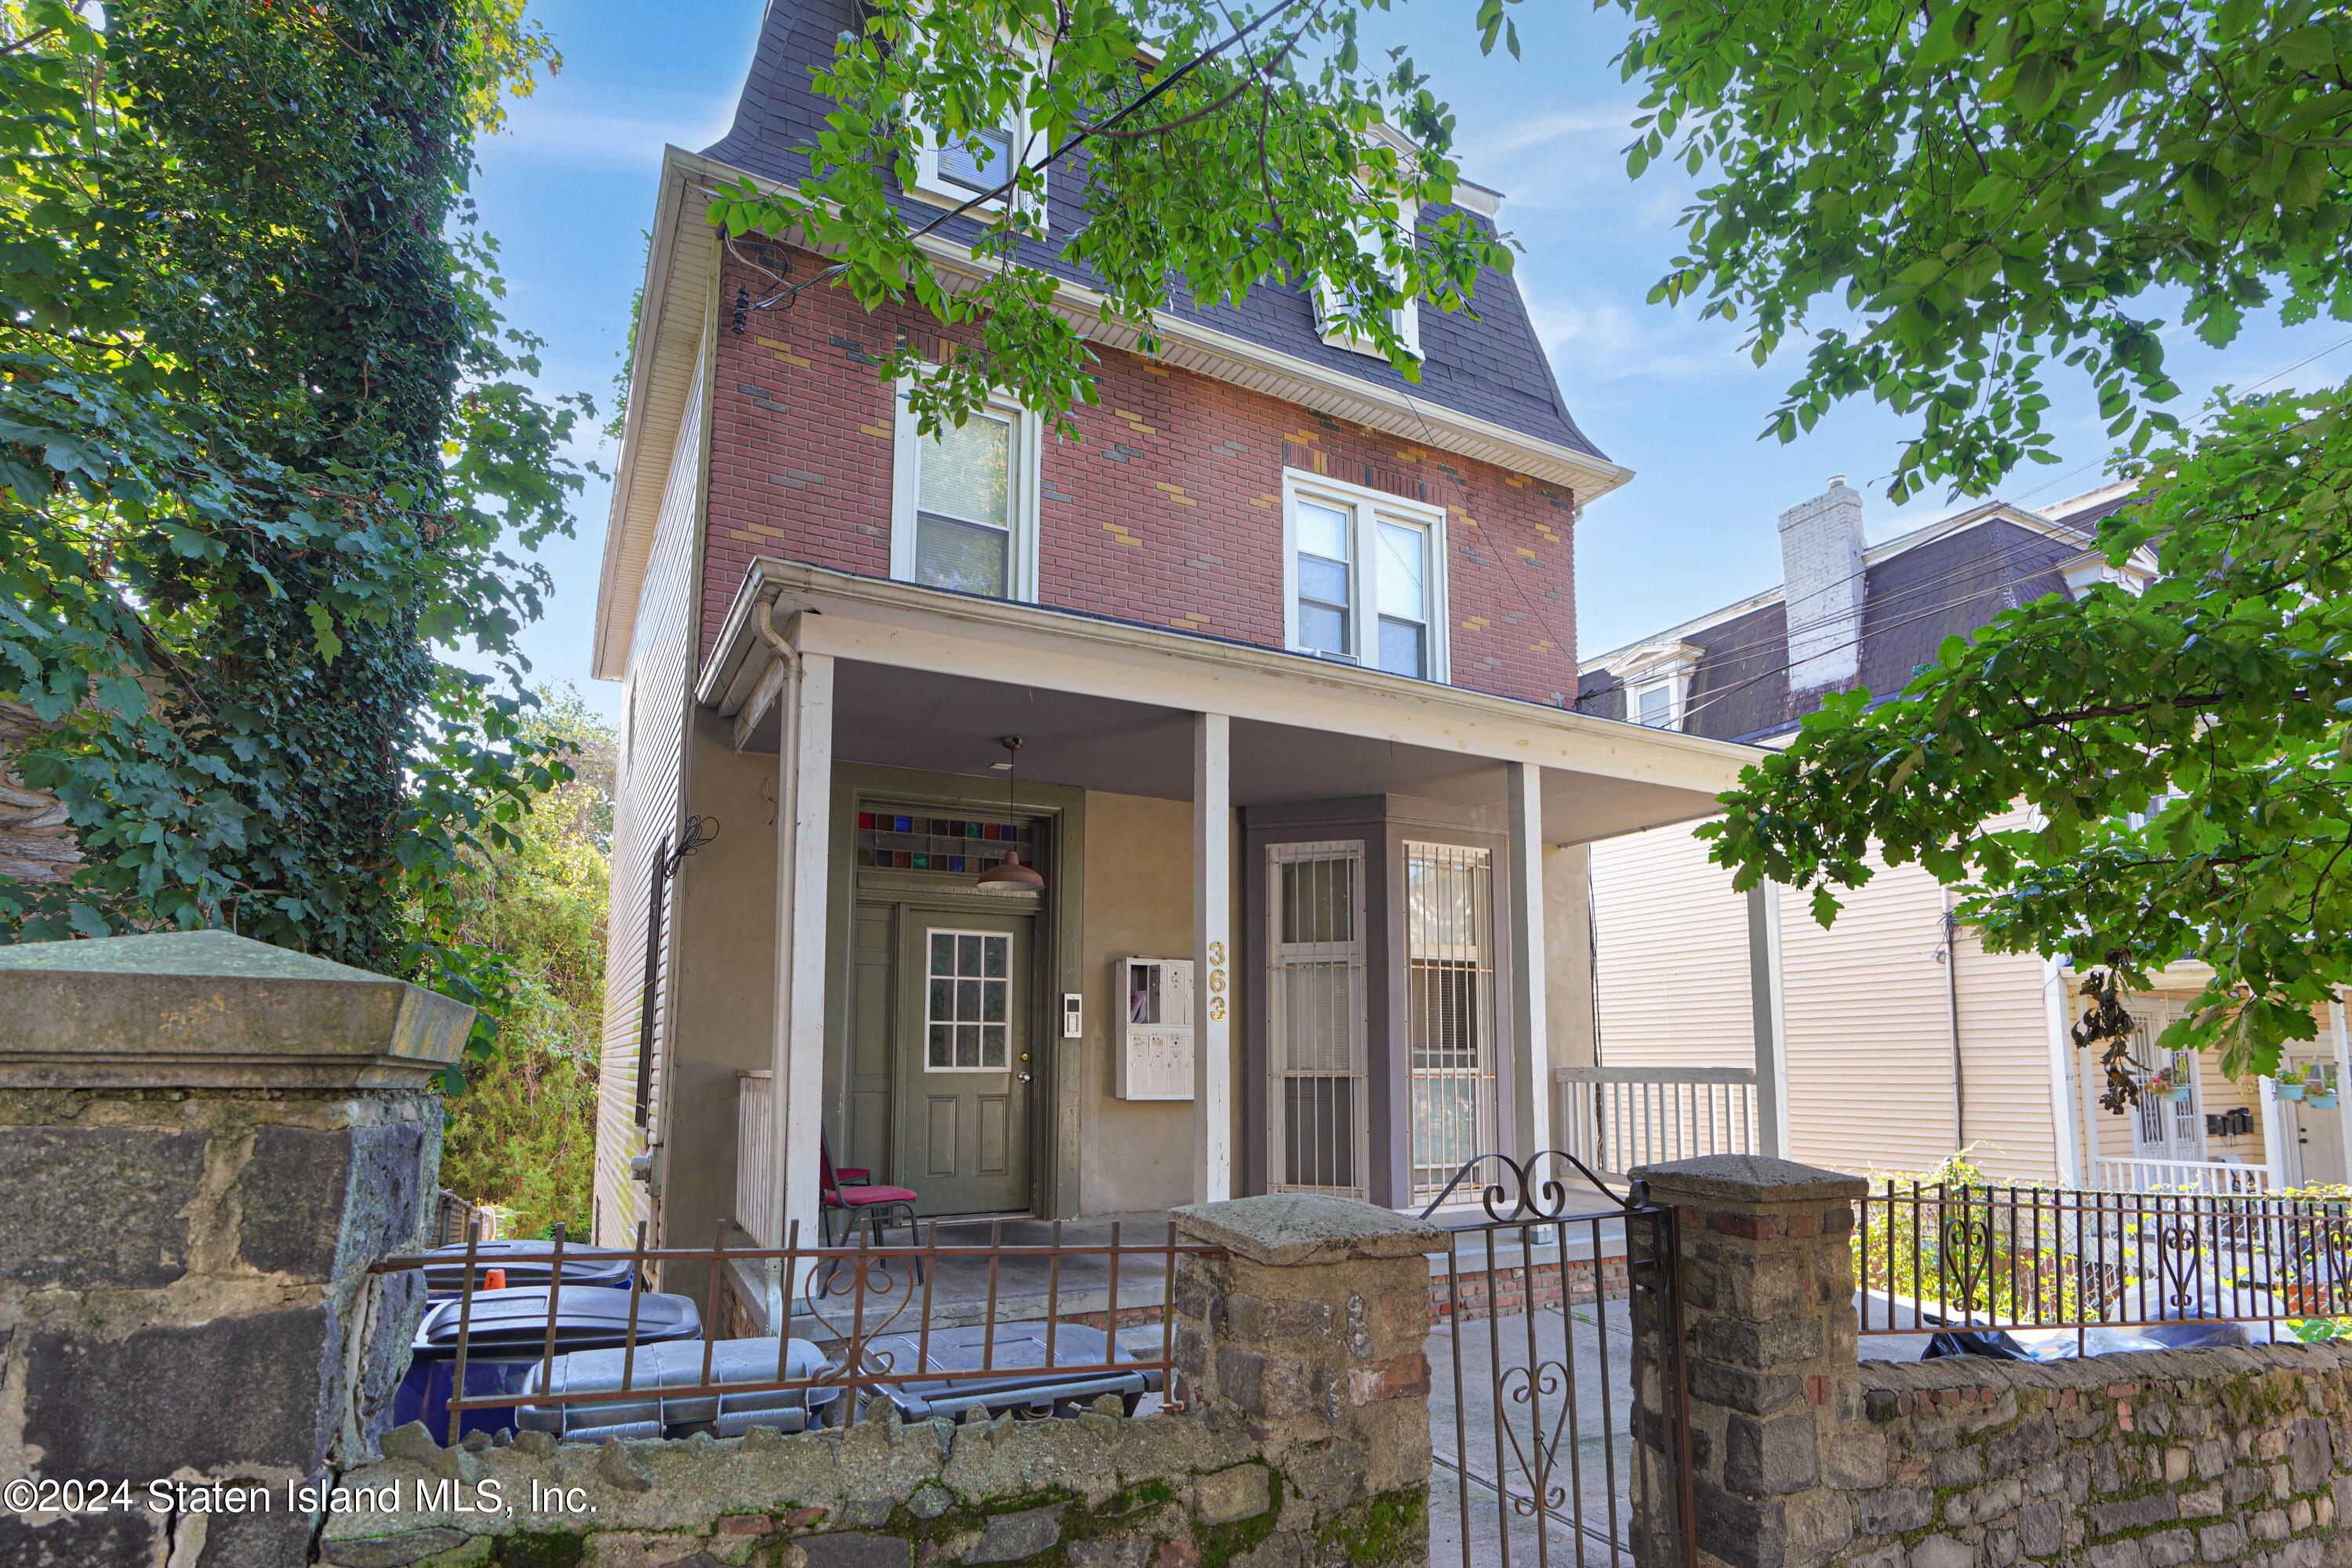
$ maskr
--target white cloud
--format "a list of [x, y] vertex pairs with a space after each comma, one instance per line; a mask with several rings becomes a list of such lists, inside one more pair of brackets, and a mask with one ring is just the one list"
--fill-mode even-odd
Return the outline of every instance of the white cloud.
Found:
[[1735, 331], [1719, 322], [1700, 323], [1659, 306], [1631, 310], [1611, 302], [1587, 308], [1531, 303], [1530, 315], [1540, 342], [1569, 385], [1636, 379], [1694, 381], [1748, 374], [1753, 370]]
[[505, 129], [480, 147], [486, 160], [596, 165], [632, 164], [656, 166], [667, 143], [698, 150], [719, 140], [731, 125], [734, 105], [677, 96], [673, 103], [659, 101], [669, 94], [625, 93], [631, 102], [622, 109], [593, 110], [556, 101], [565, 98], [585, 98], [592, 95], [551, 83], [533, 98], [511, 103]]

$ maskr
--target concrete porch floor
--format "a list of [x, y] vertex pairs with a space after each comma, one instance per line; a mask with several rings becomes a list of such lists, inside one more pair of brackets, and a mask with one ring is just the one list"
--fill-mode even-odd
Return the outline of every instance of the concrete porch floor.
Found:
[[[1118, 1305], [1122, 1313], [1157, 1310], [1166, 1298], [1171, 1220], [1166, 1210], [1085, 1216], [1060, 1222], [1058, 1268], [1045, 1251], [998, 1257], [992, 1284], [998, 1321], [1043, 1317], [1052, 1302], [1064, 1317], [1104, 1312], [1111, 1283], [1109, 1246], [1118, 1244]], [[1539, 1266], [1559, 1261], [1564, 1248], [1570, 1261], [1622, 1256], [1624, 1240], [1615, 1199], [1592, 1192], [1571, 1192], [1562, 1224], [1549, 1221], [1496, 1227], [1479, 1207], [1440, 1211], [1431, 1221], [1455, 1233], [1450, 1267], [1466, 1279], [1521, 1265], [1525, 1252]], [[870, 1248], [862, 1306], [868, 1326], [895, 1315], [910, 1329], [926, 1308], [925, 1284], [915, 1279], [908, 1261], [924, 1254], [921, 1246], [909, 1246], [904, 1227], [892, 1227], [887, 1246]], [[980, 1323], [988, 1316], [992, 1271], [986, 1258], [944, 1256], [929, 1269], [928, 1315], [934, 1328]], [[1056, 1224], [1043, 1219], [944, 1219], [921, 1221], [920, 1237], [942, 1248], [1003, 1247], [1046, 1249], [1055, 1245]], [[845, 1263], [835, 1273], [820, 1304], [823, 1318], [845, 1329], [861, 1307], [856, 1268]], [[793, 1333], [807, 1338], [818, 1324], [805, 1292], [794, 1300]], [[1429, 1260], [1433, 1278], [1448, 1272], [1449, 1254], [1438, 1253]]]

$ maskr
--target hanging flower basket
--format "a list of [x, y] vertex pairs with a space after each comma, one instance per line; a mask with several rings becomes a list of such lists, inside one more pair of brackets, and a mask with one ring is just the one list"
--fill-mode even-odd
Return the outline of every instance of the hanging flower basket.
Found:
[[2306, 1084], [2303, 1072], [2299, 1068], [2290, 1067], [2283, 1068], [2273, 1079], [2275, 1092], [2280, 1101], [2299, 1102], [2305, 1099]]
[[2185, 1074], [2178, 1074], [2168, 1069], [2157, 1073], [2147, 1079], [2144, 1087], [2145, 1092], [2169, 1102], [2178, 1103], [2186, 1101], [2192, 1092], [2193, 1085]]
[[2334, 1109], [2338, 1096], [2335, 1089], [2306, 1085], [2304, 1101], [2310, 1109], [2325, 1110]]

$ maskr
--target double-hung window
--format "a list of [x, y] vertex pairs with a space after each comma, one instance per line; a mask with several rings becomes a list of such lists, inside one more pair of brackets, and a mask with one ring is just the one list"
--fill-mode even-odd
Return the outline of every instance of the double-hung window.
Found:
[[1038, 422], [1034, 415], [1007, 399], [993, 399], [958, 426], [923, 436], [903, 391], [898, 399], [890, 572], [893, 578], [991, 597], [1027, 600], [1035, 597]]
[[1679, 728], [1676, 697], [1675, 681], [1670, 678], [1639, 688], [1635, 694], [1636, 714], [1639, 723], [1645, 727], [1672, 730]]
[[1286, 632], [1289, 647], [1300, 651], [1435, 681], [1447, 679], [1444, 609], [1444, 510], [1440, 508], [1294, 471], [1285, 481]]

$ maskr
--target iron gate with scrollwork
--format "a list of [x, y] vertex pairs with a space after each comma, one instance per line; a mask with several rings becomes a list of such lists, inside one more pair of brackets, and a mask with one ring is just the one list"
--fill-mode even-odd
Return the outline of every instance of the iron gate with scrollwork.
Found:
[[[1439, 1568], [1575, 1568], [1586, 1564], [1622, 1568], [1692, 1563], [1689, 1445], [1674, 1210], [1650, 1203], [1638, 1186], [1618, 1193], [1572, 1155], [1548, 1151], [1523, 1163], [1496, 1154], [1467, 1162], [1423, 1214], [1453, 1233], [1433, 1279], [1431, 1562]], [[1636, 1421], [1636, 1389], [1654, 1415]]]

